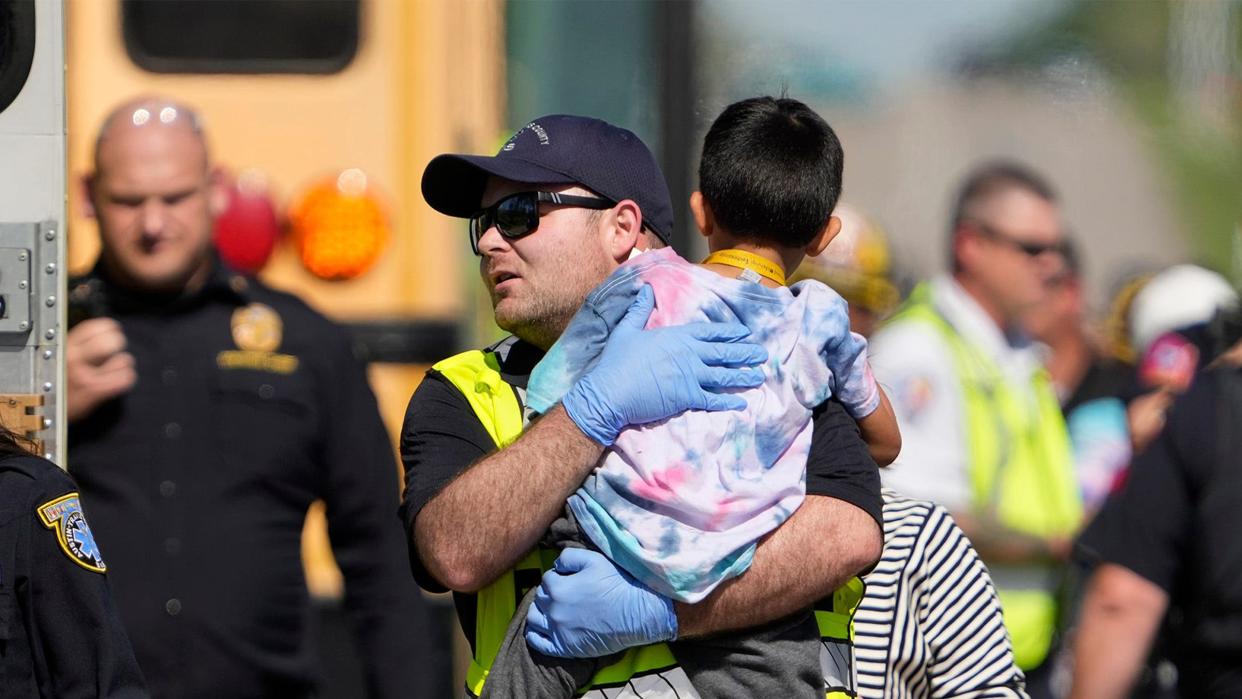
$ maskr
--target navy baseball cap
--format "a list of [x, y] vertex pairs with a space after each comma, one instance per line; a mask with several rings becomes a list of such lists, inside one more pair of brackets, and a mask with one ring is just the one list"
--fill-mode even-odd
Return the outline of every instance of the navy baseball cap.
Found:
[[578, 184], [614, 202], [629, 199], [637, 203], [642, 212], [644, 224], [668, 244], [673, 227], [673, 212], [667, 183], [650, 150], [634, 133], [598, 119], [569, 115], [548, 115], [534, 120], [517, 131], [494, 156], [459, 154], [442, 154], [433, 159], [424, 170], [421, 185], [424, 198], [436, 211], [455, 217], [470, 217], [479, 211], [489, 175], [521, 183]]

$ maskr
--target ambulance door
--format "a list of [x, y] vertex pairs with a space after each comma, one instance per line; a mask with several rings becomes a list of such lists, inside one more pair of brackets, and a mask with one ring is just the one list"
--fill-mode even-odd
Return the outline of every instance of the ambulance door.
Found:
[[63, 367], [60, 336], [64, 318], [64, 287], [65, 155], [63, 7], [59, 0], [0, 0], [0, 424], [34, 442], [39, 452], [63, 465], [64, 437]]

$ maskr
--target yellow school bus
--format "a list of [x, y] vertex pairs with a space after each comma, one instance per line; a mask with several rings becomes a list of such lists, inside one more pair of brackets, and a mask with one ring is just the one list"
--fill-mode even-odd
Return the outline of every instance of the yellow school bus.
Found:
[[[198, 109], [214, 160], [243, 184], [259, 182], [282, 221], [335, 183], [366, 182], [366, 195], [384, 219], [379, 258], [349, 279], [323, 279], [287, 230], [258, 274], [272, 286], [295, 293], [325, 314], [352, 327], [369, 364], [369, 376], [394, 445], [409, 397], [429, 364], [471, 341], [477, 324], [473, 263], [463, 226], [433, 212], [420, 197], [420, 175], [426, 161], [443, 150], [490, 151], [502, 130], [503, 88], [503, 8], [500, 0], [318, 0], [307, 2], [272, 0], [65, 0], [68, 193], [68, 268], [78, 274], [91, 267], [100, 249], [94, 222], [84, 216], [77, 181], [90, 170], [96, 129], [110, 110], [122, 100], [145, 94], [163, 95]], [[342, 580], [330, 554], [322, 511], [315, 508], [308, 519], [303, 544], [309, 590], [318, 599], [340, 598]], [[338, 235], [329, 257], [350, 244], [347, 231]]]
[[[426, 367], [417, 364], [452, 351], [459, 320], [474, 313], [468, 290], [469, 249], [460, 226], [428, 209], [420, 197], [419, 182], [423, 165], [448, 145], [465, 150], [488, 150], [501, 130], [503, 12], [498, 0], [455, 2], [451, 0], [318, 0], [314, 2], [67, 0], [66, 10], [66, 75], [69, 179], [69, 268], [76, 273], [89, 269], [99, 251], [94, 222], [84, 217], [76, 181], [90, 169], [95, 132], [105, 115], [121, 100], [141, 94], [164, 95], [198, 108], [215, 162], [241, 179], [263, 182], [277, 212], [294, 210], [318, 183], [335, 181], [343, 172], [364, 175], [371, 196], [387, 219], [388, 234], [377, 261], [359, 276], [346, 280], [324, 280], [308, 269], [292, 239], [281, 239], [259, 274], [273, 286], [292, 291], [329, 316], [344, 322], [366, 322], [372, 336], [387, 340], [372, 362], [369, 374], [387, 426], [395, 437], [408, 399]], [[323, 529], [313, 523], [308, 529], [308, 576], [313, 593], [331, 596], [340, 584], [323, 542]]]

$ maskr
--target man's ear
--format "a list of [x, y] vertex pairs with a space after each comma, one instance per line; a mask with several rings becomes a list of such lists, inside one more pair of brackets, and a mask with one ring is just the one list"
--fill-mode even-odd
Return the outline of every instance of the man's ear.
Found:
[[642, 238], [641, 233], [643, 223], [641, 209], [633, 200], [626, 199], [617, 204], [606, 219], [614, 224], [607, 233], [610, 252], [615, 260], [622, 262], [629, 259], [630, 255]]
[[98, 175], [95, 171], [79, 177], [77, 190], [82, 213], [85, 217], [93, 219], [97, 217], [96, 208], [94, 202], [95, 189]]
[[960, 267], [964, 269], [973, 268], [975, 261], [979, 256], [980, 237], [973, 232], [968, 226], [960, 226], [953, 232], [952, 247], [952, 260], [955, 267]]
[[806, 255], [813, 257], [817, 256], [822, 253], [831, 242], [840, 232], [842, 228], [842, 222], [837, 216], [830, 216], [827, 222], [823, 228], [811, 241], [805, 248]]
[[213, 166], [208, 174], [208, 197], [209, 209], [213, 217], [218, 217], [228, 208], [229, 200], [229, 189], [230, 179], [227, 172], [221, 166]]
[[696, 226], [701, 234], [705, 237], [711, 236], [715, 228], [714, 215], [708, 203], [700, 191], [694, 191], [690, 197], [690, 207]]

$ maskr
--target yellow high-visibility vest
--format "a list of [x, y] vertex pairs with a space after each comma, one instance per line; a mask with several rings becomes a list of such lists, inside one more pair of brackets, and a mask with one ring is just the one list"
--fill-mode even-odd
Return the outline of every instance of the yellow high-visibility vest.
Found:
[[[950, 349], [963, 397], [963, 423], [967, 442], [972, 500], [976, 513], [1016, 531], [1042, 537], [1074, 535], [1082, 521], [1083, 509], [1073, 464], [1072, 449], [1061, 410], [1047, 372], [1041, 368], [1031, 374], [1028, 386], [1014, 386], [986, 354], [963, 337], [934, 307], [928, 285], [921, 284], [890, 322], [923, 322], [937, 331]], [[1046, 658], [1057, 623], [1056, 566], [1009, 566], [987, 563], [1003, 607], [1005, 623], [1013, 642], [1015, 659], [1021, 669], [1036, 668]]]
[[[476, 697], [480, 694], [520, 600], [528, 591], [539, 583], [542, 573], [551, 568], [559, 551], [540, 548], [531, 552], [513, 568], [477, 593], [474, 654], [467, 672], [467, 690]], [[481, 423], [499, 448], [510, 445], [525, 429], [525, 419], [515, 391], [500, 375], [498, 358], [495, 353], [473, 350], [442, 360], [433, 367], [464, 395]], [[581, 692], [628, 685], [629, 691], [644, 699], [658, 699], [697, 696], [666, 643], [630, 648], [615, 662], [599, 670]], [[815, 612], [822, 639], [821, 660], [828, 686], [826, 699], [849, 699], [856, 696], [856, 678], [853, 657], [853, 617], [864, 591], [862, 580], [853, 578], [829, 599], [821, 602]]]

